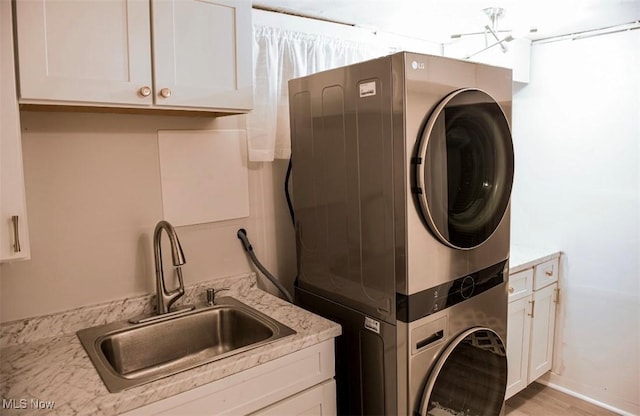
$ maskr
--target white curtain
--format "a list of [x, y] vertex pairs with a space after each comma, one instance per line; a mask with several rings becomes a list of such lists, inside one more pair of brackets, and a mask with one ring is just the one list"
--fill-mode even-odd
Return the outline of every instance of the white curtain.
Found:
[[291, 150], [289, 127], [288, 80], [320, 71], [389, 54], [391, 50], [385, 46], [361, 43], [323, 36], [290, 31], [277, 28], [260, 26], [254, 26], [253, 52], [254, 56], [254, 110], [247, 115], [249, 161], [272, 161], [276, 158], [285, 159], [290, 156]]

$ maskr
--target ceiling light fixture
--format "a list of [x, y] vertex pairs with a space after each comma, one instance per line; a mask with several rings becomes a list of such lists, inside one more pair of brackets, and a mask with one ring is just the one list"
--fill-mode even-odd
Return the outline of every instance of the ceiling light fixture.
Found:
[[485, 25], [484, 31], [476, 32], [472, 32], [452, 34], [451, 37], [453, 39], [457, 39], [468, 36], [480, 35], [484, 35], [486, 36], [489, 31], [492, 31], [495, 37], [499, 33], [511, 33], [511, 30], [498, 30], [498, 20], [504, 16], [505, 12], [504, 8], [493, 7], [482, 9], [485, 14], [490, 20], [491, 25]]
[[502, 39], [498, 39], [498, 41], [492, 44], [491, 44], [480, 50], [464, 57], [462, 58], [465, 59], [469, 59], [474, 56], [479, 54], [495, 46], [500, 45], [504, 53], [508, 52], [507, 51], [507, 47], [503, 44], [510, 42], [514, 40], [513, 36], [509, 35]]
[[502, 18], [503, 17], [505, 12], [503, 8], [495, 7], [491, 7], [483, 9], [483, 11], [491, 21], [491, 29], [493, 30], [497, 30], [497, 26], [498, 20]]
[[[458, 39], [464, 36], [477, 35], [483, 34], [485, 37], [485, 48], [482, 49], [472, 54], [466, 56], [462, 59], [468, 59], [491, 48], [499, 45], [503, 53], [507, 52], [507, 48], [506, 43], [513, 41], [514, 39], [511, 34], [511, 30], [498, 30], [498, 21], [505, 16], [505, 9], [498, 7], [490, 7], [482, 10], [489, 19], [491, 23], [484, 26], [484, 32], [477, 32], [451, 35], [451, 39]], [[501, 39], [498, 35], [502, 31], [510, 34]], [[496, 41], [489, 45], [489, 34]]]
[[[507, 52], [507, 49], [503, 42], [504, 40], [505, 42], [506, 38], [502, 40], [499, 38], [497, 34], [490, 26], [486, 25], [485, 28], [495, 39], [500, 46], [503, 52]], [[511, 35], [508, 35], [507, 38], [512, 37]]]

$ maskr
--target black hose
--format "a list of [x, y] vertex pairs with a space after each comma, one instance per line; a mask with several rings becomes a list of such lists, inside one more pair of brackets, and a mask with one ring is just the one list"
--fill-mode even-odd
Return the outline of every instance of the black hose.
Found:
[[289, 211], [292, 222], [295, 227], [295, 216], [292, 201], [290, 196], [289, 187], [290, 178], [292, 170], [292, 159], [290, 156], [284, 182], [284, 190]]
[[237, 236], [241, 241], [245, 250], [254, 264], [276, 287], [286, 298], [290, 303], [294, 303], [293, 297], [291, 295], [287, 290], [260, 262], [254, 254], [252, 246], [249, 241], [247, 235], [246, 230], [241, 228], [237, 231]]

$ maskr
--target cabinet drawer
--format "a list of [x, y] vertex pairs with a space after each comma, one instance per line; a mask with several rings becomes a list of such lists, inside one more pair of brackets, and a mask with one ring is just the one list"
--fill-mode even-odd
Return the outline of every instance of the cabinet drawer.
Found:
[[558, 259], [553, 259], [535, 266], [534, 271], [534, 286], [533, 290], [537, 290], [557, 281], [558, 279], [558, 273], [559, 263]]
[[531, 294], [533, 285], [534, 269], [528, 269], [523, 271], [513, 274], [509, 276], [508, 288], [508, 301], [511, 302], [522, 298], [527, 296]]

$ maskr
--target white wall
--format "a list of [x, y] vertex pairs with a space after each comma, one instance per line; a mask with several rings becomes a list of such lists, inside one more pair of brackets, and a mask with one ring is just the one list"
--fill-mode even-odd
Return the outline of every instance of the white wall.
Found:
[[537, 44], [532, 47], [531, 83], [514, 94], [513, 130], [516, 154], [516, 176], [512, 204], [512, 242], [516, 245], [559, 248], [566, 253], [562, 286], [557, 360], [548, 381], [634, 414], [639, 414], [640, 331], [640, 73], [640, 30], [573, 41]]
[[[111, 114], [36, 112], [22, 112], [21, 119], [24, 165], [31, 243], [31, 260], [1, 265], [1, 320], [7, 321], [45, 314], [154, 291], [152, 236], [154, 226], [162, 217], [162, 207], [157, 136], [158, 129], [185, 129], [242, 128], [243, 117], [229, 117], [221, 119]], [[261, 186], [261, 165], [252, 165], [250, 180], [251, 200], [254, 216], [246, 219], [179, 228], [178, 232], [188, 261], [183, 269], [186, 284], [204, 280], [246, 272], [250, 269], [235, 233], [240, 226], [253, 229], [263, 203], [255, 197]]]

